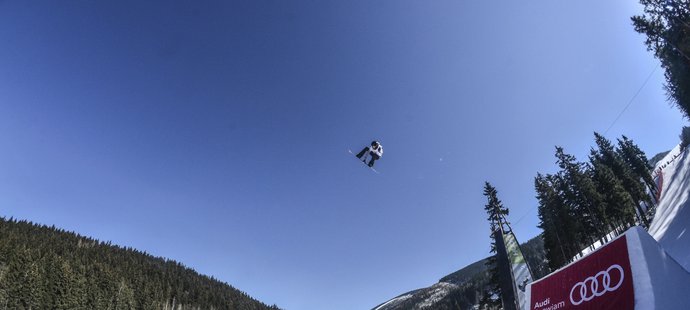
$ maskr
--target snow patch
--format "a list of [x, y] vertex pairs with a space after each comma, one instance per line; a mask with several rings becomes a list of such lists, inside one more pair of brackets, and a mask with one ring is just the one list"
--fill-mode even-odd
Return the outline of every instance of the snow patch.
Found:
[[450, 293], [450, 292], [456, 285], [448, 283], [443, 282], [439, 282], [431, 287], [432, 290], [431, 295], [418, 305], [418, 308], [421, 309], [434, 306], [434, 304], [441, 300]]
[[383, 304], [379, 306], [372, 310], [380, 310], [385, 309], [386, 306], [390, 304], [399, 303], [412, 297], [414, 295], [410, 294], [408, 294], [394, 298]]

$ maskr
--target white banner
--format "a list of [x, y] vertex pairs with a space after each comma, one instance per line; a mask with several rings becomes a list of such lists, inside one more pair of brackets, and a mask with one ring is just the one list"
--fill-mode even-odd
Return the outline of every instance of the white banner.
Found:
[[506, 248], [512, 271], [517, 302], [519, 309], [527, 309], [525, 290], [528, 284], [532, 282], [533, 278], [515, 237], [511, 231], [503, 235]]

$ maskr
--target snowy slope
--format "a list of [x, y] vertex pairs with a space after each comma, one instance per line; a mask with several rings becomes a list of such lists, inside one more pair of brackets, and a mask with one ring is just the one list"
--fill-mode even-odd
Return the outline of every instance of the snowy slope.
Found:
[[430, 287], [423, 289], [413, 291], [394, 298], [376, 307], [372, 310], [384, 310], [407, 309], [434, 309], [438, 302], [445, 298], [455, 290], [459, 288], [459, 286], [455, 284], [443, 282], [438, 282]]
[[650, 226], [649, 233], [658, 241], [668, 254], [676, 260], [681, 266], [690, 271], [690, 234], [687, 230], [690, 225], [690, 160], [687, 149], [682, 151], [678, 145], [660, 161], [655, 169], [655, 175], [660, 175], [662, 187], [659, 203], [653, 220]]

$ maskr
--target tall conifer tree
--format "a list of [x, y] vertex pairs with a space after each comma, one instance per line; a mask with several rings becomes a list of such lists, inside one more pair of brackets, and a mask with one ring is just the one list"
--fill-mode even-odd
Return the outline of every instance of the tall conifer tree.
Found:
[[489, 287], [481, 301], [482, 307], [487, 307], [491, 309], [501, 306], [501, 300], [493, 297], [497, 296], [501, 296], [500, 277], [498, 270], [496, 254], [496, 241], [494, 238], [494, 232], [499, 231], [501, 227], [502, 218], [508, 215], [509, 211], [507, 208], [503, 207], [502, 202], [498, 199], [496, 190], [489, 182], [485, 182], [484, 190], [484, 194], [487, 198], [487, 203], [484, 208], [488, 215], [487, 219], [490, 223], [491, 234], [491, 247], [490, 252], [494, 254], [489, 257], [486, 263], [490, 277], [489, 282]]
[[561, 188], [563, 199], [572, 211], [581, 219], [582, 228], [580, 235], [580, 243], [586, 245], [593, 244], [595, 240], [602, 238], [605, 234], [605, 227], [607, 226], [604, 201], [601, 196], [597, 191], [591, 176], [591, 172], [585, 164], [576, 161], [576, 158], [572, 155], [565, 153], [562, 147], [556, 147], [556, 152], [557, 162], [562, 171], [557, 175], [562, 179]]
[[635, 213], [635, 203], [633, 199], [613, 172], [609, 167], [598, 162], [594, 162], [594, 180], [598, 190], [602, 196], [606, 204], [607, 210], [608, 222], [613, 224], [607, 228], [610, 230], [615, 230], [628, 228], [634, 223]]
[[554, 270], [568, 263], [575, 254], [578, 248], [579, 240], [580, 223], [575, 218], [572, 211], [565, 202], [559, 190], [560, 186], [558, 185], [559, 179], [552, 175], [544, 176], [539, 173], [535, 179], [535, 188], [539, 204], [538, 211], [540, 222], [538, 226], [544, 231], [542, 237], [544, 241], [544, 246], [550, 269]]
[[647, 47], [660, 61], [665, 73], [666, 82], [665, 87], [669, 96], [684, 114], [686, 118], [690, 118], [690, 0], [640, 0], [644, 8], [644, 15], [631, 17], [635, 31], [646, 35], [645, 43]]
[[618, 145], [617, 152], [623, 159], [631, 169], [633, 174], [638, 178], [643, 180], [648, 189], [653, 196], [655, 196], [657, 191], [656, 185], [652, 176], [652, 171], [653, 167], [649, 164], [649, 161], [644, 152], [630, 139], [623, 135], [622, 138], [618, 139]]
[[643, 225], [647, 226], [649, 224], [645, 216], [645, 212], [640, 206], [641, 203], [652, 204], [651, 197], [646, 193], [645, 186], [642, 180], [634, 174], [632, 170], [626, 163], [620, 155], [615, 149], [612, 143], [607, 139], [601, 135], [595, 132], [595, 141], [599, 150], [592, 150], [590, 161], [608, 166], [613, 172], [628, 192], [635, 202], [638, 218]]

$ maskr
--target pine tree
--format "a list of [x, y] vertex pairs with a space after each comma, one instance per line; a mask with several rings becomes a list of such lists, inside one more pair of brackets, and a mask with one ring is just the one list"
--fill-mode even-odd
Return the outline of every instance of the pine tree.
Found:
[[71, 267], [68, 262], [58, 256], [55, 262], [53, 262], [54, 282], [52, 283], [54, 291], [54, 298], [53, 309], [60, 310], [67, 310], [80, 308], [79, 299], [75, 291], [76, 285], [75, 276]]
[[652, 176], [652, 171], [653, 167], [650, 165], [645, 153], [631, 140], [623, 135], [621, 139], [618, 139], [618, 147], [616, 150], [619, 155], [630, 168], [632, 172], [638, 179], [642, 179], [647, 187], [652, 196], [656, 196], [657, 191], [656, 184]]
[[568, 245], [576, 239], [569, 234], [576, 231], [573, 229], [567, 229], [566, 225], [574, 223], [574, 220], [570, 218], [564, 204], [555, 187], [550, 181], [554, 176], [544, 176], [539, 173], [535, 179], [535, 188], [539, 204], [538, 209], [538, 214], [540, 221], [538, 227], [543, 230], [542, 238], [544, 242], [544, 247], [550, 270], [555, 270], [564, 265], [569, 261], [570, 253], [566, 254]]
[[690, 118], [690, 1], [686, 0], [639, 0], [644, 7], [644, 15], [631, 17], [635, 31], [646, 35], [645, 43], [649, 51], [653, 51], [655, 56], [660, 60], [662, 66], [665, 70], [666, 83], [665, 87], [669, 96], [681, 110], [686, 117]]
[[602, 195], [607, 207], [606, 213], [608, 217], [608, 221], [613, 224], [609, 229], [614, 230], [625, 229], [633, 225], [635, 216], [635, 203], [633, 199], [613, 172], [609, 167], [598, 162], [594, 162], [594, 180], [598, 190]]
[[502, 218], [508, 215], [509, 211], [507, 208], [503, 207], [502, 202], [498, 199], [496, 190], [489, 182], [485, 182], [484, 193], [488, 201], [484, 208], [487, 213], [491, 231], [491, 245], [490, 252], [495, 254], [489, 257], [486, 264], [488, 268], [489, 278], [489, 288], [484, 292], [484, 296], [480, 303], [482, 307], [487, 307], [491, 309], [497, 308], [501, 306], [501, 300], [496, 296], [501, 297], [500, 277], [496, 263], [497, 259], [496, 254], [496, 241], [494, 238], [494, 232], [499, 231], [501, 228]]
[[124, 279], [120, 281], [117, 293], [114, 300], [113, 309], [118, 310], [135, 309], [135, 303], [134, 292], [131, 287], [127, 284]]
[[690, 127], [686, 126], [684, 126], [679, 137], [681, 141], [680, 143], [680, 147], [683, 152], [687, 146], [690, 145]]
[[648, 221], [644, 215], [644, 210], [639, 206], [642, 203], [652, 204], [651, 197], [646, 193], [644, 184], [641, 178], [637, 177], [616, 150], [611, 142], [601, 135], [595, 132], [595, 141], [599, 150], [592, 150], [590, 157], [591, 164], [597, 163], [608, 166], [613, 172], [628, 192], [635, 202], [635, 207], [637, 211], [637, 215], [640, 222], [648, 227]]
[[29, 260], [29, 253], [27, 249], [23, 247], [15, 247], [16, 254], [9, 258], [2, 282], [2, 289], [5, 293], [7, 299], [3, 302], [7, 309], [27, 309], [30, 304], [31, 294], [33, 290], [31, 287], [33, 283], [28, 281], [26, 271], [30, 265]]
[[43, 289], [41, 281], [42, 274], [41, 276], [40, 268], [37, 262], [31, 262], [28, 266], [27, 270], [25, 270], [24, 281], [22, 284], [22, 289], [20, 293], [23, 297], [22, 303], [25, 309], [40, 309], [44, 308], [41, 302]]
[[591, 177], [591, 169], [583, 163], [577, 162], [575, 156], [565, 153], [562, 147], [556, 147], [556, 151], [557, 163], [562, 170], [557, 176], [561, 179], [559, 182], [561, 186], [560, 190], [564, 201], [577, 217], [582, 226], [579, 235], [580, 239], [579, 244], [592, 245], [594, 241], [604, 237], [607, 232], [604, 228], [608, 226], [605, 210], [606, 208], [604, 202]]

